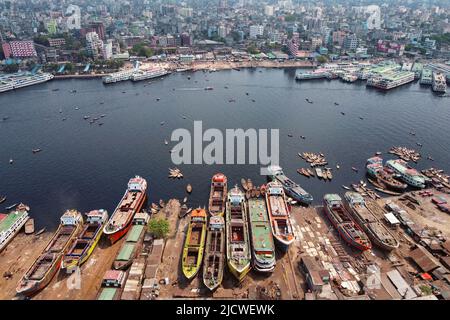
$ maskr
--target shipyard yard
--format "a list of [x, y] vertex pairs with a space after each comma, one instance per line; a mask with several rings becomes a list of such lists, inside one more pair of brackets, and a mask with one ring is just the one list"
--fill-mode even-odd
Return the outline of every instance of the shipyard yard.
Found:
[[[376, 200], [382, 208], [387, 203], [394, 203], [407, 213], [410, 230], [403, 225], [390, 225], [383, 217], [379, 217], [400, 242], [399, 247], [389, 253], [376, 247], [362, 253], [348, 246], [339, 236], [325, 215], [322, 206], [308, 207], [292, 206], [291, 220], [295, 236], [295, 240], [286, 253], [276, 252], [276, 266], [273, 273], [261, 274], [252, 270], [240, 284], [226, 269], [221, 286], [212, 293], [203, 285], [201, 271], [191, 282], [185, 279], [181, 270], [181, 253], [189, 220], [187, 216], [179, 218], [181, 200], [171, 199], [164, 208], [153, 215], [152, 219], [166, 217], [170, 223], [170, 232], [161, 251], [135, 255], [135, 259], [147, 262], [142, 282], [147, 284], [147, 276], [152, 278], [157, 289], [150, 290], [141, 288], [135, 299], [170, 299], [174, 298], [191, 299], [208, 298], [219, 299], [388, 299], [417, 298], [431, 293], [448, 297], [448, 286], [444, 282], [450, 275], [442, 268], [448, 267], [449, 257], [448, 241], [441, 240], [450, 237], [450, 216], [438, 209], [432, 199], [440, 198], [450, 202], [450, 194], [429, 189], [407, 193], [401, 196], [389, 197]], [[61, 272], [54, 277], [48, 286], [38, 293], [32, 299], [95, 299], [101, 289], [103, 275], [109, 269], [124, 240], [110, 246], [104, 238], [95, 250], [92, 256], [81, 269], [81, 287], [71, 288], [75, 274], [68, 276]], [[16, 299], [15, 288], [19, 279], [51, 237], [51, 232], [37, 236], [20, 233], [0, 255], [1, 291], [0, 299]], [[314, 266], [309, 269], [308, 277], [312, 277], [313, 288], [299, 262], [306, 259]], [[412, 210], [408, 205], [405, 196], [421, 203]], [[434, 253], [434, 258], [428, 250]], [[400, 281], [404, 287], [399, 286]]]

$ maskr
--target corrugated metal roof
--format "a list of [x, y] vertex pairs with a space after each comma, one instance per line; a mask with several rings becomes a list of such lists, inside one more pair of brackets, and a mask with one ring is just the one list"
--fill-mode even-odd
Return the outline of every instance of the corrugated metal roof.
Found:
[[136, 242], [138, 241], [144, 227], [143, 225], [133, 225], [133, 226], [128, 235], [126, 241], [129, 242]]
[[115, 295], [117, 291], [117, 289], [115, 288], [103, 288], [101, 293], [98, 298], [98, 300], [113, 300]]
[[435, 260], [431, 256], [428, 252], [427, 250], [420, 246], [410, 252], [410, 256], [419, 267], [425, 272], [429, 272], [439, 267], [439, 266]]
[[401, 296], [404, 296], [405, 299], [412, 299], [417, 297], [417, 296], [413, 290], [406, 282], [401, 275], [397, 270], [392, 270], [386, 273], [388, 277], [394, 285]]
[[116, 258], [116, 260], [128, 261], [131, 257], [135, 244], [133, 243], [125, 243], [121, 250]]

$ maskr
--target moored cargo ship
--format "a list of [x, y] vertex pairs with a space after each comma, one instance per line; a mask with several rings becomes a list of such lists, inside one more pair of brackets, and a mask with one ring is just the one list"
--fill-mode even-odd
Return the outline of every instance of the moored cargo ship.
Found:
[[60, 225], [46, 247], [41, 254], [27, 271], [19, 282], [16, 290], [17, 294], [24, 295], [31, 295], [39, 291], [49, 284], [54, 275], [57, 273], [60, 267], [62, 258], [69, 246], [81, 230], [83, 222], [83, 217], [77, 210], [67, 210], [60, 219]]
[[227, 194], [227, 177], [221, 173], [217, 173], [212, 177], [211, 184], [209, 201], [209, 205], [208, 209], [211, 216], [223, 216], [225, 211], [226, 200]]
[[130, 228], [132, 220], [136, 212], [140, 211], [146, 199], [147, 181], [143, 178], [139, 176], [136, 176], [128, 181], [127, 190], [104, 228], [103, 232], [109, 239], [112, 244], [116, 242], [126, 234]]
[[209, 221], [205, 249], [205, 253], [203, 271], [203, 282], [208, 289], [212, 291], [216, 289], [222, 282], [225, 263], [225, 221], [223, 216], [212, 216]]
[[287, 251], [289, 247], [295, 239], [290, 219], [290, 215], [282, 185], [276, 181], [267, 183], [265, 195], [267, 208], [272, 234], [276, 244], [277, 244], [282, 251]]
[[0, 252], [5, 249], [8, 244], [17, 234], [29, 219], [29, 207], [21, 203], [11, 212], [7, 214], [0, 214]]
[[64, 256], [61, 265], [61, 269], [66, 271], [66, 273], [71, 273], [75, 271], [77, 267], [79, 267], [86, 262], [96, 247], [103, 233], [103, 228], [108, 218], [108, 214], [107, 211], [103, 209], [93, 210], [87, 213], [86, 214], [86, 221], [80, 234], [73, 243], [66, 254]]
[[244, 193], [236, 186], [228, 192], [226, 211], [226, 235], [227, 239], [226, 243], [227, 249], [227, 263], [231, 272], [239, 281], [243, 280], [251, 268], [251, 262], [250, 243], [247, 220], [247, 210]]
[[191, 212], [190, 218], [182, 255], [182, 270], [185, 277], [189, 280], [193, 278], [197, 274], [200, 269], [203, 258], [206, 235], [207, 219], [206, 209], [198, 208]]
[[252, 260], [254, 269], [261, 272], [271, 272], [274, 270], [276, 262], [275, 257], [275, 247], [273, 237], [271, 232], [270, 223], [268, 216], [264, 199], [260, 198], [253, 198], [248, 200], [251, 237], [252, 251]]
[[371, 248], [371, 243], [368, 237], [361, 228], [352, 219], [350, 215], [344, 207], [341, 197], [337, 194], [326, 194], [324, 197], [324, 209], [327, 216], [330, 221], [338, 232], [341, 238], [348, 244], [359, 250], [364, 251]]
[[273, 165], [267, 168], [269, 174], [273, 180], [277, 180], [281, 184], [285, 191], [287, 195], [305, 205], [308, 205], [312, 203], [313, 199], [312, 195], [307, 192], [296, 183], [287, 177], [284, 173], [281, 167]]
[[371, 176], [376, 179], [379, 184], [388, 188], [395, 191], [403, 191], [407, 188], [407, 184], [403, 183], [399, 181], [394, 178], [394, 174], [392, 170], [383, 166], [383, 159], [377, 156], [368, 159], [366, 165], [367, 173]]
[[372, 242], [372, 243], [385, 250], [390, 251], [399, 247], [399, 243], [395, 237], [379, 220], [375, 214], [367, 207], [364, 199], [361, 194], [354, 192], [346, 192], [344, 195], [346, 207], [355, 220], [367, 234]]

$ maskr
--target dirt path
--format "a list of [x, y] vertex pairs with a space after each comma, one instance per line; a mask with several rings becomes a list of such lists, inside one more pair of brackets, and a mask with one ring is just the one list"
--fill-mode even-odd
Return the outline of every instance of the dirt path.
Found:
[[[33, 235], [26, 235], [23, 233], [19, 233], [9, 244], [5, 250], [0, 255], [0, 300], [13, 299], [15, 298], [16, 293], [15, 289], [19, 281], [23, 275], [34, 262], [49, 241], [52, 235], [51, 233], [45, 233], [37, 237]], [[12, 273], [12, 278], [5, 278], [4, 273]]]

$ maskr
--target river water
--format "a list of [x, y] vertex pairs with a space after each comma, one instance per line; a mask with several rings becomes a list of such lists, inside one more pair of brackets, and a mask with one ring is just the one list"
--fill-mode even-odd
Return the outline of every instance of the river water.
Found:
[[[216, 128], [221, 130], [238, 128], [280, 129], [280, 163], [286, 174], [301, 185], [315, 197], [315, 203], [320, 203], [324, 193], [343, 192], [341, 186], [364, 179], [366, 159], [378, 151], [387, 152], [392, 145], [400, 145], [418, 149], [416, 142], [424, 144], [420, 151], [423, 157], [416, 166], [421, 169], [433, 166], [450, 171], [450, 98], [434, 95], [430, 88], [414, 83], [386, 92], [366, 88], [364, 83], [347, 84], [340, 81], [323, 81], [295, 82], [295, 69], [245, 69], [208, 73], [202, 72], [173, 74], [157, 80], [103, 85], [101, 80], [60, 80], [0, 94], [0, 194], [7, 195], [8, 199], [0, 208], [18, 202], [29, 204], [38, 227], [54, 228], [65, 209], [75, 208], [82, 212], [98, 208], [106, 208], [111, 214], [124, 192], [128, 179], [137, 174], [147, 178], [149, 185], [149, 203], [176, 197], [181, 199], [186, 195], [185, 187], [188, 182], [194, 187], [189, 199], [189, 206], [206, 206], [209, 194], [210, 176], [219, 171], [227, 175], [230, 186], [239, 183], [242, 177], [251, 178], [256, 185], [266, 180], [259, 173], [260, 165], [179, 165], [185, 176], [182, 180], [168, 180], [168, 167], [174, 167], [169, 151], [176, 143], [163, 144], [165, 139], [169, 141], [173, 130], [184, 127], [192, 132], [194, 120], [202, 120], [203, 129]], [[308, 165], [297, 156], [297, 152], [323, 152], [332, 168], [339, 162], [340, 170], [334, 170], [334, 179], [330, 182], [300, 176], [295, 170]], [[102, 114], [107, 115], [92, 125], [83, 116], [98, 117]], [[30, 151], [35, 148], [42, 148], [42, 152], [34, 154]], [[432, 155], [435, 161], [426, 160], [426, 155]], [[351, 166], [359, 168], [359, 174], [352, 171]], [[209, 85], [215, 90], [203, 90]], [[312, 104], [305, 102], [306, 98], [313, 100]], [[8, 163], [10, 158], [14, 159], [12, 166]], [[393, 157], [385, 154], [385, 159]]]

